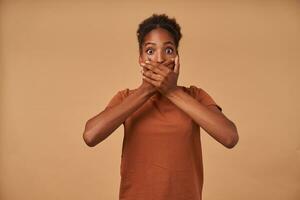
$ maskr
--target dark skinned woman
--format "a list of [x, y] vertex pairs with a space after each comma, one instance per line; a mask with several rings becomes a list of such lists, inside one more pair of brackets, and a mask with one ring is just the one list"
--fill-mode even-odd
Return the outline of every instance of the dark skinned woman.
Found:
[[224, 115], [221, 108], [205, 90], [192, 84], [188, 87], [177, 85], [180, 66], [178, 48], [181, 37], [180, 27], [174, 18], [170, 18], [164, 14], [154, 14], [139, 24], [137, 34], [139, 45], [139, 65], [141, 66], [142, 82], [138, 88], [132, 89], [126, 88], [117, 92], [112, 98], [103, 111], [86, 122], [83, 138], [87, 145], [91, 147], [95, 146], [105, 139], [122, 124], [124, 125], [124, 134], [120, 169], [121, 179], [119, 194], [119, 200], [202, 200], [203, 176], [202, 150], [201, 146], [200, 126], [216, 140], [227, 148], [233, 148], [237, 143], [239, 138], [235, 124]]

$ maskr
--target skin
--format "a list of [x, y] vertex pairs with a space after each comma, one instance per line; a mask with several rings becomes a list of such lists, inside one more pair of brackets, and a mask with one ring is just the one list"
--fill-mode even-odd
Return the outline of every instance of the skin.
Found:
[[160, 97], [164, 95], [170, 91], [176, 89], [179, 72], [178, 65], [175, 65], [175, 61], [178, 64], [179, 60], [177, 49], [174, 40], [172, 36], [169, 32], [164, 29], [160, 28], [156, 28], [148, 33], [144, 38], [144, 42], [142, 46], [142, 51], [140, 52], [139, 61], [140, 64], [143, 68], [142, 72], [143, 76], [143, 80], [150, 84], [155, 90], [155, 95]]
[[120, 126], [125, 120], [151, 97], [156, 96], [159, 98], [167, 98], [173, 103], [187, 114], [212, 137], [227, 148], [232, 148], [238, 143], [239, 137], [235, 124], [229, 119], [214, 105], [206, 106], [201, 103], [180, 89], [177, 84], [180, 68], [179, 55], [172, 36], [169, 32], [161, 28], [156, 28], [148, 33], [145, 37], [139, 57], [139, 63], [142, 69], [141, 72], [143, 75], [142, 83], [136, 90], [119, 104], [107, 110], [103, 110], [97, 115], [93, 117], [86, 122], [85, 130], [83, 134], [83, 138], [86, 144], [91, 147], [95, 146], [106, 138]]

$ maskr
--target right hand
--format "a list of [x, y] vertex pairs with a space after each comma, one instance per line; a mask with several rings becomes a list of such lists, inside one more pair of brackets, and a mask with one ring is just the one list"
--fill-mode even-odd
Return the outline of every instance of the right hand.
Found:
[[[152, 94], [156, 93], [157, 92], [158, 92], [155, 86], [143, 79], [142, 80], [142, 84], [140, 85], [140, 89], [141, 88], [146, 91]], [[142, 74], [144, 70], [142, 68], [141, 73]]]
[[[155, 86], [143, 79], [142, 78], [142, 83], [140, 87], [146, 90], [151, 93], [154, 93], [159, 92], [157, 88]], [[174, 67], [174, 59], [170, 59], [172, 60], [167, 60], [160, 64], [157, 65], [164, 65], [171, 69]], [[143, 77], [143, 72], [145, 72], [149, 70], [150, 69], [148, 69], [142, 65], [142, 63], [146, 65], [146, 63], [145, 62], [140, 63], [142, 62], [139, 63], [142, 68], [142, 70], [140, 70]]]

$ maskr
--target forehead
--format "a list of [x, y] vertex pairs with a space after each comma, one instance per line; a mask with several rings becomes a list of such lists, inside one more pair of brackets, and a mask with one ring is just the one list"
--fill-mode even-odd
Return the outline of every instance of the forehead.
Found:
[[148, 33], [146, 35], [144, 38], [144, 44], [151, 41], [151, 42], [156, 43], [164, 43], [170, 41], [175, 45], [174, 40], [174, 39], [171, 33], [170, 33], [166, 30], [162, 28], [157, 28], [152, 30]]

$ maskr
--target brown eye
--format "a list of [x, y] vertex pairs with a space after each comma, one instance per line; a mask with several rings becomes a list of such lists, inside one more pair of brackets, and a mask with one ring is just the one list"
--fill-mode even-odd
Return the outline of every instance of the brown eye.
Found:
[[150, 48], [146, 50], [146, 53], [150, 55], [153, 54], [153, 49]]
[[171, 48], [166, 48], [166, 53], [168, 54], [172, 54], [173, 53], [173, 49]]

